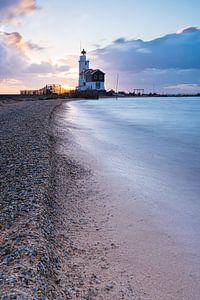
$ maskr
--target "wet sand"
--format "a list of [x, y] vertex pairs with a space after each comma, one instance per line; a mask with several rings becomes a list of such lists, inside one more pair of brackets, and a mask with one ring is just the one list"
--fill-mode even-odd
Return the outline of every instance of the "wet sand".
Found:
[[[89, 192], [82, 202], [84, 209], [83, 219], [79, 223], [78, 231], [74, 234], [73, 243], [78, 252], [72, 256], [72, 264], [76, 266], [79, 274], [83, 276], [83, 285], [77, 290], [71, 290], [73, 299], [125, 299], [175, 299], [199, 299], [200, 291], [200, 275], [198, 251], [194, 250], [192, 245], [185, 245], [184, 241], [176, 239], [176, 235], [170, 233], [164, 228], [162, 220], [158, 219], [148, 210], [148, 206], [142, 206], [133, 188], [126, 183], [118, 174], [114, 175], [107, 171], [95, 157], [95, 153], [90, 157], [80, 144], [76, 143], [67, 124], [67, 114], [59, 111], [57, 117], [58, 136], [61, 132], [62, 139], [57, 149], [62, 157], [70, 157], [84, 168], [90, 170], [90, 175], [87, 180], [85, 190]], [[72, 130], [82, 130], [77, 127]]]

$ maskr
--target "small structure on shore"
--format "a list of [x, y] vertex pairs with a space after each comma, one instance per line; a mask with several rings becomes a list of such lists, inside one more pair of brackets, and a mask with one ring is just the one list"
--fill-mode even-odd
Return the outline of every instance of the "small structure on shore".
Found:
[[79, 79], [77, 89], [79, 91], [93, 90], [100, 91], [105, 91], [105, 85], [104, 87], [105, 77], [105, 73], [103, 72], [99, 69], [90, 69], [89, 66], [89, 60], [87, 60], [86, 55], [86, 51], [83, 49], [81, 53], [80, 59], [79, 62]]
[[22, 95], [46, 95], [57, 94], [59, 95], [64, 93], [65, 91], [65, 90], [61, 85], [57, 84], [49, 84], [44, 87], [40, 89], [36, 90], [21, 90], [20, 93]]

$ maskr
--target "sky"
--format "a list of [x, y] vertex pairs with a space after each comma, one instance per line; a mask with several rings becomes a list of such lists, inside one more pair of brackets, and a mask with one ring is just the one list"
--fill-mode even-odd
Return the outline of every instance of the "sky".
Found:
[[119, 75], [119, 89], [129, 91], [135, 88], [144, 88], [146, 92], [177, 93], [193, 93], [200, 92], [200, 20], [199, 16], [200, 6], [200, 0], [167, 0], [100, 0], [71, 1], [65, 0], [0, 0], [0, 93], [18, 93], [22, 89], [36, 89], [51, 83], [58, 83], [68, 87], [76, 87], [78, 78], [78, 61], [80, 53], [80, 45], [86, 49], [91, 68], [98, 68], [106, 73], [106, 90], [115, 89], [117, 73]]

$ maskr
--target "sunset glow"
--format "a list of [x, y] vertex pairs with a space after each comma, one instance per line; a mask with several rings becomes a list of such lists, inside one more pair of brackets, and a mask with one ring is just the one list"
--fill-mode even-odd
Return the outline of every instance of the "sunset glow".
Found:
[[75, 87], [73, 86], [63, 85], [62, 87], [64, 88], [66, 92], [70, 91], [75, 90]]

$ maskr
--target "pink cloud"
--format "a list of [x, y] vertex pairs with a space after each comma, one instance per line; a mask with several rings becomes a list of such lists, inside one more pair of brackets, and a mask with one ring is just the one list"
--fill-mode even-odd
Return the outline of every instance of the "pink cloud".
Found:
[[0, 3], [0, 12], [1, 18], [0, 23], [8, 23], [11, 21], [16, 17], [28, 14], [32, 12], [38, 8], [35, 0], [1, 0]]
[[17, 48], [23, 50], [29, 49], [30, 50], [43, 50], [44, 48], [36, 44], [31, 42], [32, 41], [25, 41], [21, 34], [18, 32], [11, 32], [11, 33], [0, 31], [0, 36], [4, 38], [4, 39], [7, 43], [8, 44], [13, 45]]

